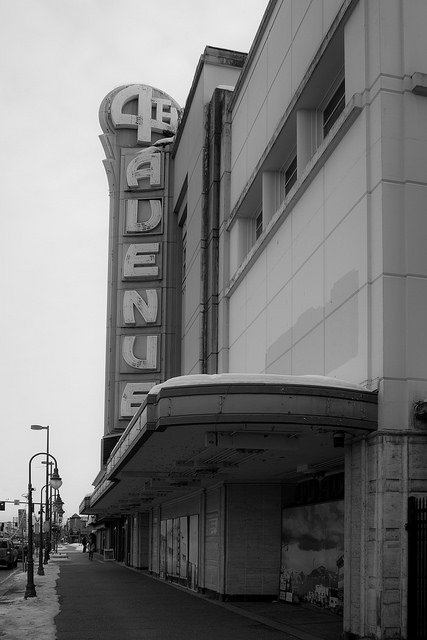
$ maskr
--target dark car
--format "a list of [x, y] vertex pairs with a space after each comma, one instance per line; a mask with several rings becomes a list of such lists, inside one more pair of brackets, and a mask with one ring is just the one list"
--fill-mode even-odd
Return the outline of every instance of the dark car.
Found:
[[10, 539], [4, 538], [0, 538], [0, 565], [6, 566], [10, 569], [17, 566], [18, 556], [18, 552], [13, 543]]

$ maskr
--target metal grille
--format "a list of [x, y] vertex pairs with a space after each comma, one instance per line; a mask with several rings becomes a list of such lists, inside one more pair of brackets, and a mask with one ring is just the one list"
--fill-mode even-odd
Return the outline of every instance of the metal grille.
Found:
[[408, 501], [408, 623], [408, 637], [412, 640], [425, 640], [427, 636], [427, 498], [410, 497]]

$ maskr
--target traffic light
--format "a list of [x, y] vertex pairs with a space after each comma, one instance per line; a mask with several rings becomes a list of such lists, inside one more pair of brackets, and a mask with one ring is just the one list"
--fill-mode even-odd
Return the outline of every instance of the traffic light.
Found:
[[5, 508], [5, 501], [0, 501], [0, 511], [3, 510], [4, 512]]

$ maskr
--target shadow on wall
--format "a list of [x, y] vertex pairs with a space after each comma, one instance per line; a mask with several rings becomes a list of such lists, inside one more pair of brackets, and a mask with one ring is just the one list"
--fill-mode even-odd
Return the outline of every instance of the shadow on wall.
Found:
[[[333, 371], [358, 355], [359, 341], [359, 302], [357, 294], [359, 287], [358, 270], [351, 270], [334, 284], [329, 301], [323, 306], [315, 308], [311, 307], [300, 316], [294, 326], [279, 337], [268, 349], [266, 354], [265, 373], [286, 373], [288, 368], [283, 366], [283, 357], [290, 353], [295, 344], [306, 336], [323, 321], [328, 319], [328, 335], [332, 337], [328, 342], [328, 347], [325, 356], [325, 372]], [[314, 371], [315, 359], [313, 355], [313, 363]], [[284, 360], [290, 362], [290, 357]], [[295, 336], [299, 338], [293, 342]]]

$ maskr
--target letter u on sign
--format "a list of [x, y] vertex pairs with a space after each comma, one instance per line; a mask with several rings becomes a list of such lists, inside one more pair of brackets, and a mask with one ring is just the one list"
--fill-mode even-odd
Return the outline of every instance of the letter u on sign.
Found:
[[[136, 356], [134, 352], [136, 336], [125, 336], [123, 339], [122, 352], [123, 358], [130, 367], [140, 370], [147, 370], [156, 369], [157, 365], [157, 348], [158, 336], [146, 336], [146, 358]], [[143, 336], [138, 336], [140, 339]]]

